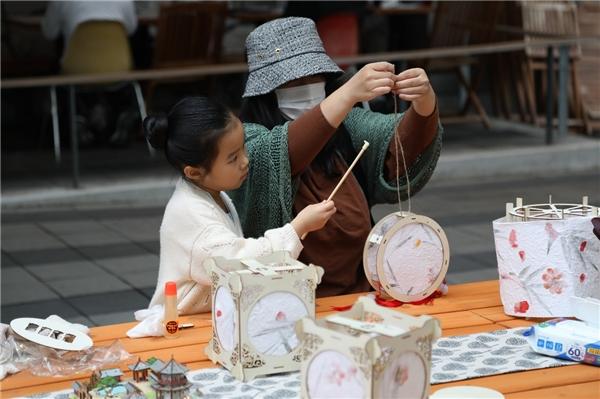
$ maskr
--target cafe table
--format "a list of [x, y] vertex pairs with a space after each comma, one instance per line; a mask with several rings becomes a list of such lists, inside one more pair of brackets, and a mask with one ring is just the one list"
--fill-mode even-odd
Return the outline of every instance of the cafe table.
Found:
[[[422, 305], [404, 305], [395, 309], [411, 315], [429, 314], [440, 320], [443, 336], [460, 335], [529, 326], [539, 321], [513, 317], [505, 315], [500, 301], [498, 280], [450, 285], [448, 295], [434, 299], [433, 303]], [[600, 367], [580, 364], [568, 366], [524, 371], [433, 385], [430, 392], [449, 386], [471, 385], [491, 388], [501, 392], [509, 399], [559, 398], [584, 399], [600, 398]], [[90, 334], [96, 345], [109, 345], [118, 339], [131, 354], [144, 360], [151, 357], [168, 359], [172, 356], [191, 370], [215, 367], [205, 354], [204, 349], [212, 335], [210, 313], [181, 317], [183, 323], [194, 323], [194, 328], [182, 330], [176, 339], [167, 339], [160, 337], [131, 339], [126, 336], [126, 331], [134, 326], [136, 322], [109, 325], [92, 328]], [[75, 380], [87, 380], [89, 373], [66, 377], [38, 377], [24, 371], [11, 376], [0, 382], [0, 397], [4, 398], [67, 389]], [[316, 299], [317, 318], [336, 313], [335, 308], [353, 304], [363, 293]], [[131, 376], [126, 362], [121, 365], [125, 378]]]

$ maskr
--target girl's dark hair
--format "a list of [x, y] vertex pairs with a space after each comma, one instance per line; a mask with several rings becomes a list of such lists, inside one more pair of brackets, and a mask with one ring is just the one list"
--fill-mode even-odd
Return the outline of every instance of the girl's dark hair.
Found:
[[175, 104], [167, 115], [161, 114], [146, 117], [143, 122], [144, 132], [149, 143], [156, 149], [164, 149], [165, 155], [170, 164], [182, 173], [185, 166], [198, 166], [210, 171], [212, 164], [218, 153], [218, 143], [223, 134], [228, 131], [234, 116], [228, 108], [205, 97], [186, 97]]
[[[263, 95], [246, 98], [243, 100], [239, 118], [244, 122], [261, 124], [269, 129], [279, 125], [283, 125], [287, 121], [280, 111], [278, 105], [276, 95], [273, 91]], [[336, 151], [346, 159], [353, 159], [356, 153], [352, 146], [349, 136], [342, 123], [336, 132], [315, 158], [313, 164], [324, 172], [327, 177], [337, 177], [341, 174], [336, 171], [333, 156]], [[330, 94], [351, 78], [351, 74], [346, 73], [341, 75], [333, 74], [326, 75], [326, 95]]]

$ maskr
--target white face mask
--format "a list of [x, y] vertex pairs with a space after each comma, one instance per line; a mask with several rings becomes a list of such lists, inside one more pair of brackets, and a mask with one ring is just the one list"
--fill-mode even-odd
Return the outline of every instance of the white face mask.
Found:
[[283, 115], [292, 120], [296, 119], [305, 112], [313, 108], [325, 99], [325, 82], [318, 82], [310, 84], [288, 88], [276, 89], [275, 93], [277, 97], [278, 106]]

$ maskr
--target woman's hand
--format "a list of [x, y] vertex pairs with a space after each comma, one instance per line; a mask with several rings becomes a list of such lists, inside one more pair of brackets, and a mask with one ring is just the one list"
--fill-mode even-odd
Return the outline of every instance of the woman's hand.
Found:
[[306, 234], [312, 231], [318, 230], [324, 227], [327, 222], [336, 211], [334, 202], [332, 200], [320, 202], [321, 203], [309, 205], [300, 211], [291, 223], [299, 237], [302, 237]]
[[326, 120], [334, 127], [338, 127], [345, 118], [347, 114], [357, 102], [368, 101], [376, 97], [389, 93], [393, 89], [396, 78], [394, 74], [394, 65], [387, 62], [378, 62], [365, 65], [347, 82], [326, 98], [321, 104], [321, 110]]
[[428, 116], [434, 111], [436, 103], [436, 96], [430, 84], [429, 79], [425, 71], [420, 68], [414, 68], [403, 71], [394, 77], [395, 83], [392, 91], [401, 99], [412, 102], [413, 107], [418, 114], [424, 116]]
[[346, 90], [346, 94], [353, 105], [358, 102], [364, 101], [368, 101], [374, 98], [388, 93], [393, 89], [396, 78], [394, 74], [394, 65], [387, 62], [378, 62], [365, 65], [348, 81], [340, 88]]

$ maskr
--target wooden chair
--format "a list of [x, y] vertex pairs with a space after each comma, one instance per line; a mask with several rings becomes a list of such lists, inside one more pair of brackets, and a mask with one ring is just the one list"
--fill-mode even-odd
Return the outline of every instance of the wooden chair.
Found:
[[[212, 64], [220, 62], [221, 58], [222, 42], [227, 14], [227, 2], [205, 1], [207, 2], [186, 2], [166, 4], [161, 5], [158, 19], [154, 61], [154, 68], [163, 68], [193, 66], [203, 64]], [[147, 97], [149, 104], [154, 93], [157, 83], [152, 81], [149, 85]]]
[[[464, 1], [460, 2], [437, 2], [430, 42], [430, 47], [447, 47], [491, 42], [496, 18], [501, 2], [475, 2]], [[469, 107], [473, 106], [478, 114], [478, 118], [486, 128], [490, 129], [490, 122], [486, 111], [477, 93], [481, 75], [479, 71], [481, 57], [465, 56], [426, 60], [423, 65], [428, 72], [445, 71], [452, 71], [457, 77], [459, 82], [466, 92], [467, 98], [460, 111], [461, 119], [465, 119]], [[462, 66], [471, 66], [473, 74], [470, 79], [465, 76]]]
[[[523, 39], [527, 41], [538, 39], [544, 35], [571, 36], [579, 36], [578, 12], [576, 3], [566, 2], [525, 2], [520, 3], [521, 26], [524, 32]], [[525, 51], [525, 63], [526, 73], [531, 77], [527, 80], [533, 84], [539, 74], [540, 87], [537, 91], [535, 85], [527, 87], [527, 92], [534, 96], [534, 103], [538, 106], [545, 106], [546, 76], [547, 71], [546, 58], [546, 49], [529, 47]], [[582, 56], [581, 45], [570, 46], [569, 55], [569, 71], [571, 83], [569, 90], [569, 102], [572, 116], [576, 119], [570, 121], [571, 125], [583, 126], [585, 130], [589, 130], [580, 92], [580, 83], [576, 67]], [[533, 119], [541, 121], [546, 119], [537, 116], [537, 107], [531, 110]], [[558, 49], [554, 51], [555, 71], [558, 71]]]
[[127, 34], [123, 25], [115, 21], [87, 21], [77, 26], [76, 30], [66, 45], [62, 63], [62, 74], [83, 74], [131, 71], [133, 64], [131, 51]]
[[[70, 75], [85, 74], [126, 72], [133, 68], [133, 60], [128, 36], [124, 26], [119, 21], [91, 20], [79, 24], [70, 38], [66, 46], [62, 62], [62, 68], [61, 73]], [[58, 104], [56, 98], [56, 86], [51, 86], [50, 90], [55, 146], [55, 156], [60, 162], [60, 136], [58, 132]], [[147, 116], [141, 88], [137, 81], [130, 81], [137, 103], [139, 115], [142, 120]], [[110, 90], [121, 85], [93, 85], [77, 89], [81, 92], [104, 90]], [[75, 131], [75, 124], [73, 123], [76, 113], [75, 97], [76, 93], [75, 86], [71, 86], [70, 90], [72, 98], [70, 114], [72, 121], [71, 128]], [[77, 135], [72, 131], [73, 146], [77, 146]], [[153, 155], [153, 150], [148, 145], [149, 152]]]
[[[581, 59], [576, 66], [576, 73], [578, 76], [580, 84], [584, 122], [587, 134], [592, 134], [592, 130], [600, 130], [600, 41], [582, 43], [581, 49], [582, 53]], [[600, 36], [600, 3], [593, 1], [585, 1], [578, 3], [578, 22], [580, 33], [584, 36], [589, 36], [593, 35]]]

